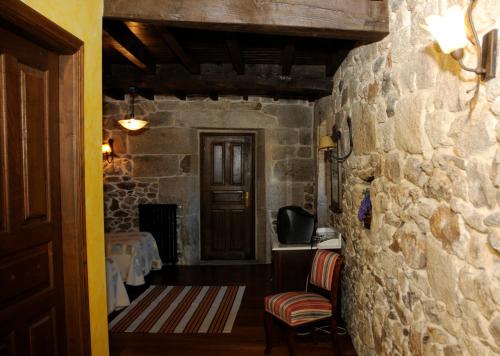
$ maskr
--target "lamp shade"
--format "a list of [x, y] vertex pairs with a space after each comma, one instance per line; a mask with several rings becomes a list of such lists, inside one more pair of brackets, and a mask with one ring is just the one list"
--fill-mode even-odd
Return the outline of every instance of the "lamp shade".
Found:
[[136, 131], [141, 129], [145, 127], [148, 123], [148, 121], [136, 119], [135, 118], [131, 118], [129, 119], [125, 119], [117, 121], [120, 125], [128, 130], [132, 131]]
[[456, 50], [464, 48], [467, 44], [468, 40], [466, 35], [465, 12], [460, 6], [456, 5], [446, 9], [444, 16], [433, 15], [426, 17], [426, 25], [422, 25], [423, 28], [430, 32], [439, 45], [441, 49], [444, 53], [448, 54]]
[[321, 137], [320, 140], [318, 149], [321, 150], [327, 150], [335, 148], [336, 146], [331, 136], [326, 135]]

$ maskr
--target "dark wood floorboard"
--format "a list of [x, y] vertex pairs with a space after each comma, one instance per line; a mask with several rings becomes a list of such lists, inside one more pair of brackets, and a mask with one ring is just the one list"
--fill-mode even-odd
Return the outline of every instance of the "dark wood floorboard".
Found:
[[[246, 285], [247, 288], [231, 334], [196, 334], [192, 335], [182, 334], [154, 334], [110, 333], [110, 352], [112, 356], [152, 355], [173, 356], [197, 355], [230, 356], [263, 355], [265, 340], [263, 324], [263, 299], [265, 295], [272, 294], [271, 277], [271, 265], [248, 265], [246, 266], [168, 266], [161, 271], [153, 272], [147, 277], [148, 284], [165, 285]], [[309, 336], [301, 336], [297, 337], [298, 355], [307, 355], [316, 356], [333, 354], [329, 335], [319, 335], [316, 345]], [[272, 356], [288, 355], [284, 332], [277, 323], [273, 335], [273, 349]], [[339, 336], [342, 355], [348, 356], [356, 355], [349, 336]], [[135, 299], [146, 287], [136, 287], [129, 290], [130, 299]], [[115, 317], [118, 313], [109, 317]]]

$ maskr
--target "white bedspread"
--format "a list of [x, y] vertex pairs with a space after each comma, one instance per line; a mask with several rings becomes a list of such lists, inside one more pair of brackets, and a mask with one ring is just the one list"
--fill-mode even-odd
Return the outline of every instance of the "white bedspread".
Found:
[[106, 234], [106, 255], [115, 261], [120, 271], [123, 280], [127, 285], [137, 286], [145, 283], [144, 277], [152, 270], [157, 270], [161, 269], [162, 265], [155, 239], [149, 232], [127, 232], [125, 233], [114, 233]]
[[127, 293], [121, 276], [118, 267], [115, 262], [112, 258], [108, 257], [106, 260], [107, 293], [108, 314], [109, 314], [116, 310], [119, 310], [131, 304]]

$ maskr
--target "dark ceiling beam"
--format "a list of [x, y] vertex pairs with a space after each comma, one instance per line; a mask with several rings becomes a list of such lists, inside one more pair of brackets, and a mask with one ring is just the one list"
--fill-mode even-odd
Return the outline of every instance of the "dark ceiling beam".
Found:
[[289, 39], [285, 45], [283, 49], [281, 58], [282, 70], [282, 75], [286, 76], [290, 76], [292, 67], [295, 57], [295, 40], [293, 39]]
[[187, 53], [177, 40], [170, 30], [163, 26], [156, 25], [155, 28], [165, 44], [169, 47], [179, 60], [191, 74], [200, 74], [200, 64]]
[[230, 36], [228, 35], [226, 39], [226, 45], [228, 49], [232, 64], [236, 73], [240, 75], [244, 74], [245, 67], [244, 64], [239, 43], [235, 36]]
[[149, 73], [155, 73], [155, 69], [156, 63], [146, 47], [143, 44], [132, 32], [126, 25], [126, 24], [120, 21], [104, 20], [103, 24], [103, 28], [106, 33], [115, 40], [118, 45], [115, 46], [115, 49], [137, 67], [143, 71]]
[[104, 91], [104, 94], [109, 97], [116, 100], [124, 100], [125, 96], [125, 90], [121, 88], [117, 88], [119, 89], [109, 89]]
[[186, 93], [180, 92], [173, 92], [172, 94], [180, 100], [185, 101], [187, 97]]
[[210, 70], [194, 76], [183, 70], [182, 66], [161, 64], [158, 68], [158, 75], [148, 75], [117, 67], [113, 71], [113, 75], [104, 77], [103, 87], [105, 91], [110, 90], [125, 89], [132, 85], [140, 89], [149, 89], [158, 94], [175, 94], [181, 92], [190, 95], [201, 95], [214, 98], [213, 92], [219, 95], [239, 95], [243, 96], [250, 95], [286, 98], [319, 98], [324, 96], [331, 95], [333, 83], [330, 79], [325, 77], [323, 68], [319, 67], [317, 71], [311, 71], [311, 66], [295, 66], [294, 72], [299, 74], [293, 78], [281, 76], [281, 65], [269, 65], [247, 66], [245, 74], [238, 76], [230, 66], [215, 66]]
[[138, 89], [137, 90], [137, 94], [142, 97], [149, 100], [154, 100], [154, 91], [150, 89], [146, 88], [140, 88]]
[[328, 77], [332, 77], [340, 66], [349, 53], [357, 44], [355, 43], [343, 41], [332, 41], [329, 45], [327, 50], [327, 54], [325, 66], [325, 75]]
[[340, 66], [349, 53], [351, 51], [346, 49], [342, 49], [329, 54], [328, 55], [327, 60], [325, 68], [325, 75], [328, 77], [332, 77]]
[[385, 37], [389, 32], [389, 21], [388, 0], [314, 0], [297, 0], [291, 1], [261, 0], [257, 1], [241, 0], [153, 0], [146, 1], [128, 0], [104, 0], [104, 17], [126, 20], [161, 22], [170, 26], [227, 31], [262, 33], [304, 37], [316, 37], [376, 41]]

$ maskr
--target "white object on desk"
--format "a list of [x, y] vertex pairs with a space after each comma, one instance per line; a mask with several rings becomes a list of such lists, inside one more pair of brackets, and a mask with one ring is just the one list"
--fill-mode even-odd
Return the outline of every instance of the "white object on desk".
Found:
[[317, 246], [318, 249], [341, 249], [342, 245], [342, 239], [340, 238], [334, 238], [326, 240], [318, 243]]

